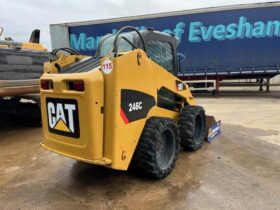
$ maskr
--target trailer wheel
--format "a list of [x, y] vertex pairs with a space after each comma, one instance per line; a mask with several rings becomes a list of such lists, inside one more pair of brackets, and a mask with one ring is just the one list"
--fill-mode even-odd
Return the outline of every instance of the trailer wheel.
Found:
[[199, 106], [186, 106], [182, 109], [178, 122], [178, 126], [180, 133], [181, 142], [181, 146], [186, 150], [194, 151], [199, 149], [202, 146], [204, 139], [206, 128], [206, 119], [205, 112], [203, 108]]
[[171, 172], [174, 167], [180, 147], [180, 142], [179, 133], [176, 124], [172, 120], [165, 118], [154, 117], [149, 119], [148, 119], [142, 133], [138, 144], [136, 150], [133, 161], [135, 166], [139, 169], [144, 172], [148, 175], [157, 178], [163, 178], [167, 176]]

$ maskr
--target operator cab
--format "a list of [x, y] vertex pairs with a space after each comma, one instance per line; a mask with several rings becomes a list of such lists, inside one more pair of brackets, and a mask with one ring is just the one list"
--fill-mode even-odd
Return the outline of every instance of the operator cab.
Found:
[[[177, 76], [178, 72], [177, 52], [177, 48], [179, 41], [172, 35], [165, 33], [148, 29], [149, 30], [144, 30], [128, 32], [124, 33], [113, 34], [109, 34], [103, 37], [100, 41], [98, 48], [96, 52], [96, 57], [103, 57], [111, 53], [120, 54], [121, 52], [128, 51], [138, 48], [140, 48], [145, 51], [148, 56], [155, 62], [174, 75]], [[134, 29], [131, 26], [130, 29]], [[117, 44], [117, 50], [115, 48]], [[117, 35], [119, 37], [116, 39]]]

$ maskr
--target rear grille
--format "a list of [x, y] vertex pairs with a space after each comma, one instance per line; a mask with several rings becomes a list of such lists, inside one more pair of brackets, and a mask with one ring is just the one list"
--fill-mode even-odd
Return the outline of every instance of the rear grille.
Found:
[[86, 58], [82, 60], [64, 68], [60, 68], [62, 69], [58, 72], [61, 74], [68, 73], [78, 73], [87, 72], [99, 66], [100, 66], [100, 58], [93, 57], [91, 58]]

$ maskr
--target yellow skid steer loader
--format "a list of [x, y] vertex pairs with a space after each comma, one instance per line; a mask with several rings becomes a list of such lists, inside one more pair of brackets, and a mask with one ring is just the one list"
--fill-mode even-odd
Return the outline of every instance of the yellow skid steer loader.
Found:
[[[186, 84], [175, 76], [178, 70], [177, 57], [177, 49], [178, 41], [174, 36], [164, 33], [155, 31], [151, 29], [139, 31], [132, 27], [128, 26], [119, 30], [115, 35], [111, 34], [102, 38], [95, 57], [84, 56], [69, 48], [62, 48], [53, 51], [51, 60], [44, 65], [44, 73], [40, 80], [41, 88], [41, 105], [43, 125], [43, 138], [42, 147], [65, 156], [81, 161], [100, 165], [119, 170], [127, 170], [131, 163], [150, 176], [158, 178], [166, 177], [174, 168], [178, 153], [181, 147], [187, 150], [196, 150], [200, 148], [204, 140], [206, 129], [206, 118], [204, 108], [195, 105], [195, 101]], [[128, 29], [133, 31], [124, 33]]]

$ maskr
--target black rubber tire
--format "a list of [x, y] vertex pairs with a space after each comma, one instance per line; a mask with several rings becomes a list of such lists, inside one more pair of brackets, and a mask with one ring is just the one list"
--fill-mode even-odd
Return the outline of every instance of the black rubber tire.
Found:
[[133, 161], [134, 167], [139, 169], [146, 174], [151, 177], [158, 178], [163, 178], [167, 176], [172, 170], [174, 168], [178, 153], [180, 149], [180, 143], [179, 132], [177, 127], [173, 120], [166, 118], [153, 117], [148, 119], [142, 133], [134, 155]]
[[180, 132], [181, 146], [182, 146], [184, 150], [188, 150], [193, 151], [198, 150], [202, 145], [203, 144], [206, 130], [206, 119], [205, 112], [203, 108], [204, 107], [196, 106], [185, 106], [182, 110], [179, 117], [178, 123], [178, 127]]

